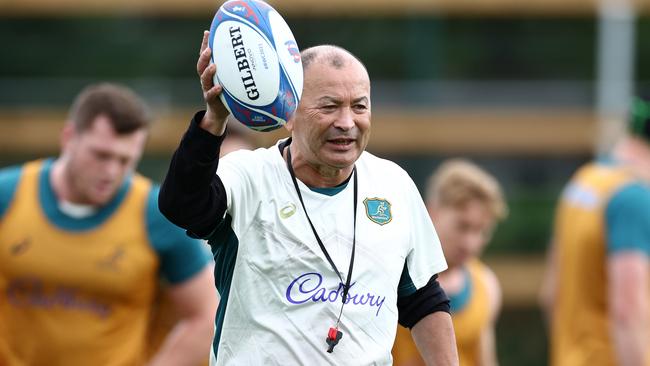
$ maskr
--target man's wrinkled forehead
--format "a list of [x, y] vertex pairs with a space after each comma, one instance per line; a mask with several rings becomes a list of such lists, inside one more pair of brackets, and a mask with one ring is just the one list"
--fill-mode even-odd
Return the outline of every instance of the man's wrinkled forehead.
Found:
[[301, 55], [303, 68], [305, 72], [310, 69], [313, 64], [322, 64], [337, 70], [343, 69], [345, 67], [355, 64], [359, 65], [367, 72], [365, 67], [361, 61], [348, 51], [338, 46], [326, 45], [319, 46], [315, 46], [304, 50]]
[[305, 90], [310, 90], [317, 94], [321, 94], [334, 87], [337, 91], [346, 90], [356, 90], [356, 93], [369, 94], [370, 86], [370, 81], [366, 70], [362, 63], [351, 54], [345, 50], [336, 46], [316, 46], [303, 51], [307, 57], [303, 59], [304, 77], [305, 82], [304, 86]]

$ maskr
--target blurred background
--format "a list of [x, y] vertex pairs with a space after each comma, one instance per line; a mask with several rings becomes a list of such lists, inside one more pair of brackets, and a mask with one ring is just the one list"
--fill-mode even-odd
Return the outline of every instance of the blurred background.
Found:
[[[324, 43], [338, 44], [355, 53], [367, 66], [373, 82], [373, 129], [369, 151], [397, 162], [409, 172], [422, 190], [429, 173], [446, 157], [462, 156], [471, 158], [501, 179], [512, 214], [499, 228], [484, 257], [499, 276], [504, 290], [504, 309], [497, 328], [498, 355], [502, 365], [545, 365], [547, 360], [544, 327], [536, 302], [546, 244], [549, 238], [554, 204], [563, 185], [577, 166], [607, 149], [619, 132], [630, 95], [648, 88], [650, 47], [643, 47], [650, 37], [650, 1], [614, 0], [275, 0], [269, 2], [286, 18], [301, 48]], [[87, 83], [105, 80], [121, 82], [133, 87], [152, 105], [157, 119], [139, 171], [160, 182], [171, 154], [194, 111], [203, 107], [195, 66], [203, 29], [208, 29], [220, 0], [0, 0], [0, 168], [36, 157], [57, 155], [58, 135], [73, 97]], [[285, 132], [253, 135], [259, 145], [269, 145]]]

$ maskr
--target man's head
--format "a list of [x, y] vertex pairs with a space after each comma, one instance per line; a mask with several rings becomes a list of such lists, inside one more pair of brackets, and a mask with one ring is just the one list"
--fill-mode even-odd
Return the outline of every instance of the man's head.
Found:
[[503, 219], [507, 214], [507, 209], [500, 186], [494, 177], [469, 161], [458, 159], [454, 159], [444, 162], [433, 174], [429, 179], [426, 195], [426, 204], [440, 239], [450, 268], [460, 266], [469, 259], [478, 255], [491, 238], [492, 232], [498, 220]]
[[650, 144], [650, 102], [641, 98], [637, 97], [633, 99], [633, 101], [630, 110], [628, 121], [628, 129], [631, 134], [645, 139]]
[[87, 87], [78, 95], [71, 108], [69, 117], [62, 133], [62, 152], [60, 160], [63, 166], [65, 190], [69, 193], [69, 198], [73, 203], [96, 205], [106, 204], [114, 196], [126, 176], [135, 169], [143, 150], [150, 120], [144, 102], [133, 92], [125, 87], [112, 84], [98, 84]]
[[643, 180], [650, 181], [650, 102], [644, 99], [638, 97], [633, 99], [628, 115], [627, 126], [627, 135], [618, 142], [614, 147], [612, 154], [617, 161], [626, 165], [630, 170], [634, 174]]
[[292, 119], [288, 121], [287, 128], [291, 133], [293, 138], [292, 151], [296, 155], [300, 154], [311, 166], [320, 170], [323, 167], [338, 169], [351, 167], [366, 147], [369, 139], [371, 110], [370, 95], [370, 82], [368, 74], [363, 64], [349, 52], [339, 47], [326, 45], [309, 48], [301, 52], [304, 71], [304, 85], [301, 101]]

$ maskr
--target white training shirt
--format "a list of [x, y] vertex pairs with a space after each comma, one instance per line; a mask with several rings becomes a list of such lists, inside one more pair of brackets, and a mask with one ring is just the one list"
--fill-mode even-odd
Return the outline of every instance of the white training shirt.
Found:
[[[228, 201], [227, 215], [232, 217], [232, 229], [238, 240], [235, 263], [229, 293], [221, 295], [226, 307], [220, 330], [215, 336], [219, 345], [214, 349], [217, 365], [387, 365], [392, 363], [391, 350], [395, 336], [398, 316], [397, 289], [406, 262], [409, 274], [416, 289], [423, 287], [433, 275], [442, 271], [447, 267], [438, 238], [416, 186], [405, 171], [394, 163], [364, 152], [357, 162], [358, 186], [356, 252], [348, 302], [345, 306], [339, 327], [344, 335], [332, 353], [327, 353], [326, 337], [330, 327], [334, 326], [341, 307], [342, 286], [315, 239], [297, 195], [285, 161], [276, 146], [266, 149], [232, 152], [220, 160], [218, 174], [226, 188]], [[348, 272], [353, 236], [353, 193], [354, 179], [350, 179], [346, 187], [333, 196], [317, 193], [298, 181], [307, 211], [320, 237], [345, 281]]]

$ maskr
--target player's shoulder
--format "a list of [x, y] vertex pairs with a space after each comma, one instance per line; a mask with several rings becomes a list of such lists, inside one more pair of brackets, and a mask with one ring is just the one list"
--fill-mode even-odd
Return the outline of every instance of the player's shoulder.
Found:
[[490, 308], [491, 318], [495, 319], [500, 311], [502, 300], [502, 292], [500, 283], [497, 276], [492, 269], [485, 265], [483, 273], [483, 280], [486, 287], [487, 292], [490, 304]]
[[14, 165], [6, 167], [0, 168], [0, 189], [9, 184], [16, 185], [23, 171], [24, 165]]
[[150, 183], [150, 189], [147, 195], [146, 208], [145, 212], [148, 231], [149, 231], [150, 235], [155, 232], [177, 232], [184, 235], [184, 231], [173, 224], [161, 213], [158, 207], [158, 197], [160, 189], [159, 185], [148, 180], [148, 178], [144, 178], [147, 180], [140, 180], [141, 184]]
[[146, 231], [149, 244], [158, 258], [160, 263], [159, 271], [162, 277], [172, 284], [177, 284], [195, 276], [210, 261], [211, 255], [207, 247], [202, 240], [196, 239], [187, 235], [185, 230], [171, 223], [158, 209], [157, 198], [160, 188], [158, 184], [151, 183], [146, 211]]
[[[147, 195], [146, 208], [145, 212], [147, 221], [149, 227], [161, 225], [164, 225], [165, 218], [160, 211], [158, 207], [158, 196], [160, 189], [160, 185], [151, 182], [150, 188]], [[140, 179], [142, 177], [136, 177], [137, 184], [146, 185], [148, 178]]]
[[490, 303], [490, 311], [493, 317], [500, 311], [502, 294], [500, 282], [497, 276], [493, 270], [481, 260], [479, 258], [475, 258], [468, 263], [468, 267], [472, 268], [479, 281], [483, 284]]
[[151, 188], [148, 194], [145, 213], [146, 217], [146, 225], [148, 237], [152, 245], [157, 249], [162, 249], [176, 242], [187, 243], [196, 240], [186, 235], [185, 230], [175, 225], [166, 218], [160, 211], [158, 207], [158, 196], [160, 189], [160, 185], [151, 182]]
[[584, 185], [597, 188], [599, 187], [604, 190], [609, 190], [619, 188], [628, 183], [636, 180], [626, 165], [610, 157], [601, 157], [593, 161], [587, 163], [580, 167], [574, 175], [572, 181], [579, 182]]
[[126, 178], [131, 181], [129, 182], [132, 183], [139, 184], [148, 187], [160, 186], [150, 178], [139, 173], [135, 173], [130, 176], [130, 177]]
[[379, 157], [365, 150], [361, 155], [357, 162], [357, 166], [359, 166], [371, 174], [376, 175], [381, 175], [395, 179], [406, 179], [410, 180], [410, 177], [406, 171], [398, 164], [390, 160]]
[[253, 150], [243, 149], [233, 151], [220, 158], [219, 162], [219, 166], [234, 166], [240, 169], [258, 169], [277, 161], [279, 156], [281, 158], [280, 152], [277, 146], [273, 146], [269, 147], [261, 147]]
[[263, 147], [252, 150], [245, 150], [245, 149], [233, 151], [220, 158], [217, 173], [222, 179], [230, 177], [236, 176], [245, 181], [254, 182], [258, 188], [262, 187], [256, 184], [262, 181], [268, 182], [278, 178], [286, 169], [286, 163], [283, 158], [281, 153], [280, 146], [281, 141], [270, 147]]
[[643, 214], [643, 216], [650, 217], [650, 210], [648, 209], [650, 206], [650, 186], [642, 181], [630, 181], [625, 184], [621, 185], [610, 197], [607, 207], [607, 210], [612, 214]]
[[364, 180], [372, 182], [372, 190], [378, 194], [383, 192], [398, 201], [404, 199], [410, 203], [421, 202], [421, 195], [415, 183], [406, 170], [396, 163], [390, 160], [380, 157], [368, 152], [363, 152], [357, 162], [357, 169], [359, 173], [359, 181]]
[[255, 156], [264, 158], [265, 153], [263, 152], [268, 148], [258, 148], [253, 150], [247, 149], [242, 149], [234, 150], [228, 153], [220, 158], [220, 162], [225, 161], [234, 160], [234, 161], [246, 159]]
[[475, 260], [477, 270], [481, 277], [486, 282], [489, 287], [499, 289], [500, 285], [498, 278], [492, 268], [479, 259]]
[[638, 180], [631, 180], [620, 186], [618, 190], [613, 193], [612, 197], [624, 197], [628, 199], [636, 198], [645, 200], [650, 198], [650, 185], [642, 181]]
[[8, 208], [12, 200], [15, 193], [23, 171], [24, 165], [16, 165], [12, 166], [6, 167], [0, 169], [0, 217], [2, 217]]

